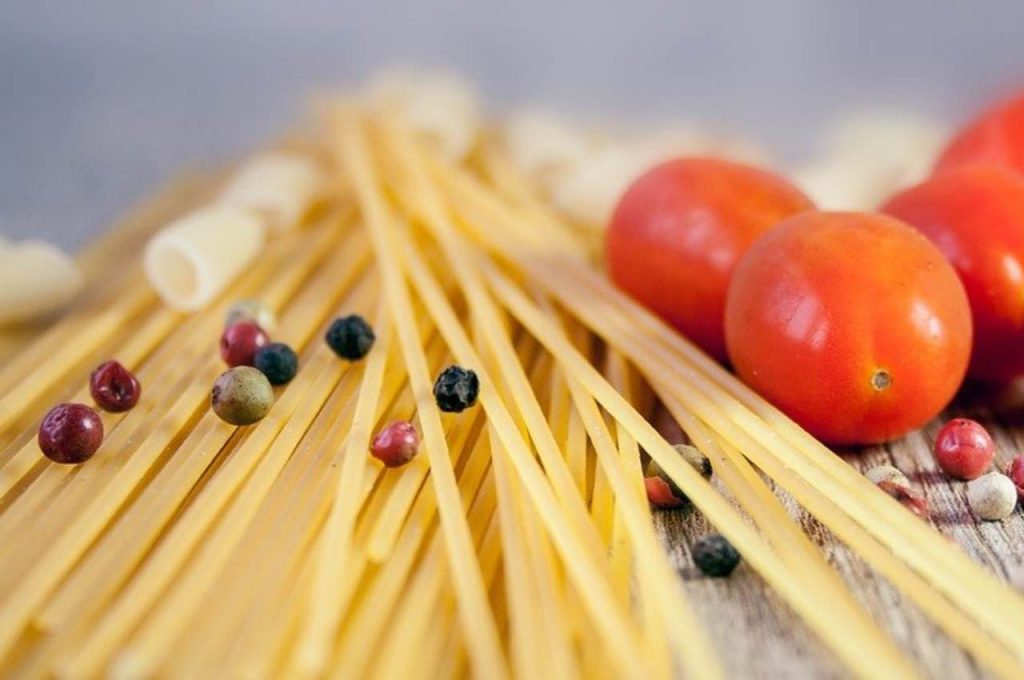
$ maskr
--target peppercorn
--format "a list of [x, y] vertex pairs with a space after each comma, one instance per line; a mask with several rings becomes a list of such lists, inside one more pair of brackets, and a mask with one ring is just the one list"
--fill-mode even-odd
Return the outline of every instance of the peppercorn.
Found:
[[242, 300], [233, 304], [226, 313], [225, 320], [225, 328], [241, 321], [248, 321], [253, 322], [268, 332], [272, 332], [276, 327], [276, 316], [270, 308], [259, 300]]
[[378, 433], [374, 438], [370, 453], [388, 467], [398, 467], [406, 464], [414, 458], [418, 451], [420, 440], [419, 434], [412, 423], [405, 421], [398, 421], [392, 423]]
[[232, 367], [253, 365], [256, 351], [270, 342], [269, 337], [261, 327], [250, 321], [240, 321], [226, 328], [223, 333], [220, 342], [220, 352], [223, 359], [228, 366]]
[[876, 485], [884, 481], [905, 487], [909, 487], [910, 483], [905, 474], [893, 466], [889, 465], [881, 465], [868, 470], [865, 474], [867, 479]]
[[292, 380], [298, 371], [298, 358], [295, 352], [287, 345], [283, 343], [272, 343], [257, 350], [254, 359], [254, 367], [263, 373], [272, 385], [282, 385]]
[[117, 361], [111, 360], [101, 364], [92, 373], [90, 377], [90, 391], [93, 398], [99, 407], [110, 412], [121, 412], [128, 411], [136, 405], [141, 393], [141, 386], [136, 377], [121, 364]]
[[1006, 467], [1006, 474], [1015, 485], [1020, 500], [1024, 502], [1024, 455], [1019, 455], [1012, 460]]
[[[682, 507], [689, 503], [688, 497], [652, 458], [648, 463], [644, 481], [649, 503], [658, 509], [670, 509]], [[680, 457], [706, 478], [710, 478], [713, 470], [709, 459], [695, 447], [683, 444], [677, 444], [673, 447]]]
[[375, 340], [375, 335], [372, 328], [364, 318], [358, 315], [351, 315], [344, 317], [340, 317], [334, 320], [325, 335], [326, 342], [339, 357], [352, 361], [362, 359], [371, 349]]
[[230, 424], [241, 426], [253, 424], [265, 416], [272, 405], [274, 397], [272, 386], [266, 376], [260, 371], [252, 367], [240, 366], [225, 371], [214, 383], [211, 393], [211, 404], [214, 411], [221, 419]]
[[1009, 516], [1016, 506], [1018, 498], [1017, 490], [1010, 478], [997, 472], [992, 472], [970, 482], [967, 487], [967, 496], [969, 504], [976, 515], [983, 520], [1002, 520]]
[[738, 552], [729, 541], [719, 534], [712, 534], [697, 541], [693, 547], [693, 556], [695, 563], [702, 573], [711, 577], [722, 577], [729, 576], [735, 569], [739, 563], [741, 558]]
[[703, 476], [706, 478], [710, 478], [712, 474], [712, 467], [710, 459], [694, 446], [683, 444], [677, 444], [672, 447], [681, 457]]
[[475, 404], [479, 393], [479, 380], [475, 372], [456, 365], [452, 365], [443, 370], [434, 384], [433, 393], [440, 409], [445, 412], [458, 413]]
[[959, 479], [970, 480], [977, 478], [989, 468], [994, 457], [995, 447], [991, 437], [982, 425], [970, 419], [958, 418], [945, 423], [935, 439], [934, 454], [939, 467], [948, 474]]
[[884, 479], [876, 483], [878, 488], [891, 496], [912, 512], [920, 517], [924, 518], [928, 518], [928, 504], [926, 499], [914, 493], [908, 486], [899, 484], [889, 480]]
[[655, 474], [645, 477], [644, 481], [645, 489], [649, 503], [656, 508], [663, 509], [676, 509], [688, 505], [689, 499], [671, 480], [659, 475]]
[[40, 425], [38, 433], [38, 444], [44, 455], [54, 462], [62, 464], [78, 464], [91, 458], [101, 444], [104, 436], [103, 423], [96, 411], [86, 405], [77, 403], [63, 403], [51, 409], [46, 415]]

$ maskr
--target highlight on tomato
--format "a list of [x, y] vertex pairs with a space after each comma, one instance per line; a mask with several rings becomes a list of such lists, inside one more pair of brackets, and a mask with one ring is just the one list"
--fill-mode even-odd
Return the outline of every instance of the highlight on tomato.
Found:
[[940, 156], [935, 168], [936, 174], [960, 167], [977, 164], [996, 165], [1024, 174], [1024, 92], [1013, 97], [995, 105], [967, 125], [954, 137]]
[[957, 271], [968, 295], [973, 319], [974, 345], [969, 372], [971, 376], [982, 380], [1004, 382], [1024, 375], [1024, 176], [996, 166], [968, 166], [951, 170], [896, 195], [883, 206], [882, 211], [904, 221], [921, 231], [941, 249]]
[[719, 360], [726, 359], [723, 323], [726, 292], [736, 262], [759, 236], [787, 216], [813, 209], [812, 201], [782, 177], [753, 167], [713, 158], [684, 158], [660, 164], [636, 180], [624, 194], [614, 212], [606, 237], [607, 268], [611, 281]]
[[914, 229], [893, 218], [876, 214], [815, 212], [790, 217], [757, 241], [737, 265], [728, 293], [725, 328], [729, 354], [739, 377], [816, 437], [838, 445], [877, 443], [896, 438], [926, 423], [947, 405], [961, 384], [969, 361], [972, 329], [967, 296], [954, 269], [935, 245]]

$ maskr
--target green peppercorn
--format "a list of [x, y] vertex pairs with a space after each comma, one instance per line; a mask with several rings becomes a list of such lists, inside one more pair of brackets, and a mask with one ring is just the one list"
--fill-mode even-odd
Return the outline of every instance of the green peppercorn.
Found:
[[211, 392], [211, 404], [214, 411], [221, 419], [230, 424], [241, 426], [252, 424], [260, 420], [267, 414], [273, 403], [274, 397], [272, 386], [266, 376], [260, 371], [252, 367], [240, 366], [226, 371], [216, 381]]
[[267, 332], [272, 332], [276, 326], [276, 317], [273, 311], [264, 303], [258, 300], [240, 300], [231, 306], [225, 316], [225, 328], [243, 321], [249, 321], [255, 323]]
[[298, 358], [295, 352], [287, 345], [283, 343], [272, 343], [257, 350], [254, 359], [254, 367], [264, 373], [272, 385], [282, 385], [292, 380], [298, 371]]
[[710, 478], [712, 474], [712, 467], [710, 459], [694, 446], [683, 444], [677, 444], [672, 447], [688, 463], [703, 476], [706, 478]]
[[433, 393], [440, 409], [445, 412], [458, 413], [474, 405], [479, 393], [479, 380], [475, 372], [456, 365], [452, 365], [443, 370], [435, 382]]
[[701, 539], [693, 545], [693, 557], [697, 566], [703, 574], [714, 578], [729, 576], [739, 564], [741, 558], [738, 552], [729, 541], [719, 534], [712, 534]]
[[351, 361], [362, 359], [370, 350], [375, 340], [375, 335], [369, 323], [362, 317], [357, 315], [336, 318], [329, 328], [325, 336], [326, 342], [338, 356]]

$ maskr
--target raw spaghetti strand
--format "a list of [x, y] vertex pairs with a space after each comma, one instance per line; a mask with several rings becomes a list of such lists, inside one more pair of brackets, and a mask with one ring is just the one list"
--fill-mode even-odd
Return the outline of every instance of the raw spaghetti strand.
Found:
[[337, 630], [338, 616], [332, 617], [327, 607], [317, 606], [319, 602], [335, 602], [337, 598], [337, 583], [333, 576], [339, 569], [343, 556], [349, 547], [352, 531], [361, 505], [359, 489], [366, 463], [366, 451], [369, 447], [372, 427], [376, 419], [376, 412], [391, 342], [391, 322], [385, 308], [378, 315], [379, 321], [376, 332], [380, 339], [368, 360], [360, 389], [352, 426], [346, 444], [334, 507], [326, 528], [327, 539], [324, 543], [315, 573], [315, 587], [310, 596], [310, 617], [303, 632], [299, 655], [299, 668], [305, 674], [314, 675], [321, 672], [328, 656], [327, 646]]
[[470, 648], [475, 670], [481, 676], [498, 679], [508, 675], [495, 623], [488, 604], [482, 577], [466, 524], [464, 509], [459, 501], [457, 485], [448, 456], [439, 412], [433, 397], [431, 383], [414, 321], [408, 291], [394, 260], [394, 252], [390, 245], [391, 218], [378, 193], [379, 188], [357, 120], [352, 111], [338, 113], [343, 118], [339, 133], [340, 155], [350, 176], [368, 225], [394, 321], [399, 331], [399, 340], [423, 429], [423, 438], [431, 469], [431, 475], [438, 501], [439, 513], [448, 551], [449, 565], [460, 601], [459, 614]]
[[[576, 585], [586, 595], [581, 598], [590, 611], [592, 619], [601, 632], [617, 664], [624, 673], [631, 675], [641, 672], [634, 654], [638, 644], [635, 633], [626, 621], [626, 617], [615, 601], [610, 585], [579, 534], [575, 533], [560, 509], [546, 479], [534, 460], [513, 419], [502, 402], [486, 389], [481, 389], [480, 400], [507, 453], [543, 519]], [[458, 360], [467, 365], [482, 366], [479, 357], [432, 276], [413, 250], [396, 248], [394, 252], [402, 253], [409, 273], [428, 309]], [[479, 370], [481, 385], [493, 384], [487, 371]]]

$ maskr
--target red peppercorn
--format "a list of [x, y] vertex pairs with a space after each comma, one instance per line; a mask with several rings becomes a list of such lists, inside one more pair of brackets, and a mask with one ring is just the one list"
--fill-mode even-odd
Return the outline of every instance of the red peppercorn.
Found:
[[52, 461], [63, 464], [76, 464], [90, 459], [102, 442], [104, 434], [102, 421], [96, 411], [86, 405], [77, 403], [63, 403], [50, 410], [43, 419], [38, 432], [38, 443], [43, 453]]
[[877, 483], [878, 488], [887, 493], [912, 512], [920, 517], [924, 518], [928, 518], [928, 504], [926, 499], [916, 494], [908, 488], [902, 485], [887, 480], [883, 480]]
[[1006, 466], [1006, 474], [1015, 485], [1019, 499], [1024, 503], [1024, 455], [1018, 455]]
[[382, 462], [386, 467], [399, 467], [409, 462], [417, 453], [421, 438], [412, 423], [405, 421], [397, 421], [389, 425], [377, 434], [372, 443], [371, 454]]
[[245, 366], [253, 366], [256, 352], [270, 342], [270, 338], [260, 326], [250, 321], [240, 321], [229, 326], [225, 329], [220, 341], [220, 353], [222, 358], [230, 367]]
[[995, 446], [990, 436], [983, 426], [970, 419], [957, 418], [946, 423], [939, 431], [934, 446], [934, 454], [939, 467], [948, 474], [961, 480], [972, 480], [984, 473], [991, 465], [995, 452]]
[[99, 407], [110, 412], [122, 412], [127, 411], [134, 407], [138, 401], [141, 391], [140, 383], [133, 374], [117, 361], [112, 360], [103, 363], [94, 370], [90, 378], [90, 390], [93, 398]]
[[660, 477], [654, 476], [644, 478], [645, 487], [649, 503], [657, 508], [666, 509], [673, 509], [683, 507], [688, 504], [688, 500], [685, 496], [681, 497], [677, 496], [673, 491], [669, 483]]

